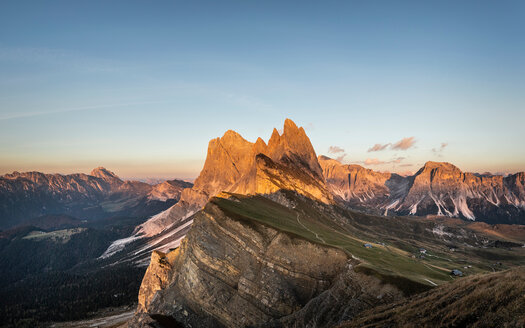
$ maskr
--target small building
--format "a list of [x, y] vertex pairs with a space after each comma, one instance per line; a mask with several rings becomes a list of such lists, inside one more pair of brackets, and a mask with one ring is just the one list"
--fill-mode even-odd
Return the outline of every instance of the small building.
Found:
[[423, 248], [420, 248], [419, 251], [421, 254], [426, 254], [427, 250]]
[[463, 276], [463, 274], [460, 270], [454, 269], [449, 273], [454, 276], [459, 276], [459, 277]]
[[366, 248], [373, 248], [373, 246], [369, 243], [365, 243], [363, 246]]

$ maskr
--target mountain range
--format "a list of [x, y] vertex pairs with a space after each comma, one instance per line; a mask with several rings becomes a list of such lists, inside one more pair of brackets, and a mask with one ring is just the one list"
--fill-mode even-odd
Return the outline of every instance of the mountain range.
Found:
[[[261, 138], [252, 144], [233, 131], [226, 132], [223, 137], [210, 141], [204, 167], [193, 188], [182, 191], [180, 202], [137, 227], [133, 236], [113, 243], [113, 252], [106, 253], [106, 260], [131, 261], [136, 264], [147, 264], [142, 258], [153, 252], [137, 298], [140, 303], [129, 327], [332, 327], [352, 320], [362, 312], [380, 305], [387, 306], [456, 280], [450, 273], [459, 268], [465, 271], [465, 276], [511, 268], [525, 264], [524, 248], [525, 236], [522, 226], [502, 225], [495, 231], [495, 227], [471, 222], [477, 217], [484, 218], [472, 200], [490, 202], [479, 193], [488, 191], [483, 186], [491, 186], [499, 199], [506, 196], [510, 200], [504, 204], [524, 211], [518, 198], [518, 203], [509, 204], [514, 197], [521, 197], [522, 181], [519, 174], [508, 179], [492, 177], [492, 186], [487, 179], [464, 173], [450, 164], [430, 162], [412, 177], [385, 174], [353, 166], [346, 166], [326, 157], [317, 156], [303, 128], [297, 127], [290, 119], [285, 121], [282, 135], [275, 128], [267, 144]], [[374, 212], [401, 213], [407, 207], [409, 216], [377, 216]], [[471, 220], [450, 219], [448, 216], [464, 217]], [[495, 182], [502, 181], [500, 194]], [[389, 206], [397, 200], [403, 206]], [[425, 219], [418, 215], [433, 214]], [[435, 209], [427, 199], [434, 200]], [[449, 205], [458, 202], [455, 209]], [[521, 220], [511, 214], [513, 220]]]
[[167, 208], [174, 204], [180, 197], [182, 190], [193, 184], [178, 180], [166, 181], [152, 186], [146, 183], [135, 181], [123, 181], [113, 173], [102, 167], [98, 167], [89, 174], [73, 174], [67, 175], [32, 172], [6, 174], [0, 178], [0, 228], [9, 228], [48, 214], [65, 214], [84, 219], [92, 219], [122, 215], [147, 216]]
[[132, 242], [135, 246], [126, 259], [139, 264], [147, 264], [151, 250], [167, 251], [179, 245], [193, 222], [192, 215], [201, 209], [212, 197], [224, 192], [252, 195], [260, 194], [280, 202], [287, 202], [286, 198], [281, 197], [281, 190], [293, 191], [302, 196], [328, 204], [338, 204], [344, 207], [379, 215], [384, 215], [453, 217], [490, 223], [525, 224], [525, 173], [521, 172], [505, 177], [464, 173], [450, 163], [427, 162], [414, 176], [403, 176], [393, 173], [376, 172], [358, 165], [344, 165], [325, 156], [317, 156], [306, 133], [291, 120], [286, 119], [281, 134], [274, 128], [268, 143], [259, 137], [254, 144], [230, 129], [222, 137], [210, 140], [204, 166], [193, 187], [182, 190], [179, 202], [167, 210], [154, 216], [136, 228], [133, 236], [115, 242], [104, 256], [114, 255]]
[[366, 209], [385, 215], [391, 214], [402, 215], [416, 215], [423, 216], [430, 215], [454, 217], [491, 223], [525, 224], [525, 171], [506, 176], [470, 173], [466, 173], [450, 163], [428, 162], [412, 176], [402, 176], [392, 173], [386, 173], [376, 172], [357, 165], [344, 165], [335, 160], [321, 155], [319, 161], [328, 185], [333, 194], [350, 207]]
[[[412, 176], [378, 172], [317, 155], [304, 129], [287, 118], [281, 133], [274, 129], [267, 143], [259, 137], [253, 144], [232, 130], [209, 142], [205, 164], [194, 184], [174, 180], [155, 185], [122, 180], [104, 168], [97, 168], [89, 174], [49, 175], [35, 172], [6, 174], [0, 181], [4, 227], [20, 226], [0, 233], [0, 259], [5, 265], [1, 274], [17, 284], [0, 287], [0, 295], [22, 295], [36, 292], [26, 287], [38, 281], [35, 275], [20, 280], [20, 272], [55, 272], [84, 277], [95, 276], [100, 290], [87, 288], [86, 297], [111, 296], [115, 289], [123, 288], [116, 301], [109, 297], [103, 304], [119, 304], [137, 296], [137, 275], [143, 276], [138, 293], [138, 307], [128, 327], [334, 327], [340, 325], [400, 326], [419, 317], [409, 314], [424, 301], [447, 296], [472, 312], [481, 311], [494, 322], [513, 322], [521, 307], [508, 308], [505, 304], [484, 308], [473, 306], [463, 289], [487, 287], [488, 279], [478, 280], [478, 275], [499, 271], [495, 277], [514, 277], [522, 272], [515, 267], [525, 265], [525, 227], [524, 172], [503, 177], [462, 172], [452, 164], [428, 162]], [[428, 321], [420, 320], [421, 324], [458, 326], [456, 319], [476, 325], [480, 320], [461, 317], [439, 319], [429, 315]], [[518, 278], [513, 284], [497, 284], [503, 288], [514, 288], [509, 304], [519, 304], [519, 296], [525, 287]], [[37, 271], [31, 265], [31, 251], [40, 249]], [[15, 307], [8, 303], [3, 308], [16, 321]], [[389, 319], [395, 305], [407, 311]], [[20, 265], [17, 255], [23, 249], [26, 260]], [[499, 302], [501, 294], [485, 295]], [[46, 299], [44, 295], [36, 293], [31, 299]], [[90, 302], [80, 302], [81, 307], [94, 306]], [[50, 313], [54, 308], [48, 305], [43, 312]], [[433, 305], [429, 305], [425, 313], [432, 313]], [[59, 280], [58, 287], [70, 286]], [[86, 252], [77, 253], [87, 243]], [[458, 276], [468, 276], [468, 284]], [[31, 313], [37, 305], [27, 305]], [[375, 308], [382, 316], [374, 316]]]

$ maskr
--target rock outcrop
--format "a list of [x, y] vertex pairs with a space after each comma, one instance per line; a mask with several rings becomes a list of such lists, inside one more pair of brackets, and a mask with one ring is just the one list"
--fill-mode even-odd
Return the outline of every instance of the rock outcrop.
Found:
[[396, 174], [375, 172], [357, 165], [343, 165], [337, 161], [321, 155], [319, 159], [329, 188], [332, 192], [349, 205], [353, 207], [366, 209], [383, 214], [393, 213], [403, 215], [432, 215], [458, 217], [492, 223], [525, 223], [525, 173], [521, 172], [506, 177], [494, 175], [481, 175], [463, 172], [455, 166], [449, 163], [427, 162], [417, 173], [412, 176], [403, 177]]
[[131, 327], [141, 327], [160, 318], [170, 318], [185, 326], [200, 327], [222, 326], [227, 327], [243, 327], [270, 321], [290, 315], [303, 307], [311, 300], [330, 288], [338, 275], [349, 270], [348, 265], [352, 262], [344, 251], [310, 242], [259, 223], [230, 217], [211, 201], [203, 210], [196, 214], [193, 225], [180, 248], [165, 255], [153, 252], [152, 260], [141, 286], [138, 310]]

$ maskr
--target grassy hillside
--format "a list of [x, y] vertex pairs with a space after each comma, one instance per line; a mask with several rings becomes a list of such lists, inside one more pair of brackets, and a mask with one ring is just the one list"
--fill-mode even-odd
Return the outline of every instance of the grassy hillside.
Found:
[[341, 325], [340, 328], [367, 327], [525, 327], [525, 268], [521, 267], [506, 271], [462, 279], [450, 284], [443, 285], [428, 292], [417, 295], [403, 301], [371, 309], [362, 313], [352, 321]]
[[[442, 239], [431, 230], [435, 228], [435, 222], [402, 218], [388, 218], [372, 216], [340, 209], [334, 210], [328, 207], [297, 197], [290, 196], [295, 206], [293, 210], [261, 196], [250, 197], [230, 194], [230, 198], [215, 198], [211, 200], [229, 216], [244, 220], [253, 220], [318, 243], [343, 249], [353, 257], [362, 262], [355, 270], [377, 276], [400, 287], [408, 294], [419, 291], [457, 279], [449, 274], [452, 269], [460, 269], [467, 275], [495, 270], [525, 263], [525, 256], [523, 248], [511, 249], [490, 249], [472, 245], [466, 246], [469, 242], [475, 244], [476, 239], [482, 239], [481, 235], [458, 230], [459, 238], [465, 245], [458, 246], [453, 242]], [[373, 248], [365, 248], [364, 243], [371, 244]], [[426, 254], [419, 253], [424, 246]], [[450, 247], [455, 247], [454, 251], [450, 251]]]

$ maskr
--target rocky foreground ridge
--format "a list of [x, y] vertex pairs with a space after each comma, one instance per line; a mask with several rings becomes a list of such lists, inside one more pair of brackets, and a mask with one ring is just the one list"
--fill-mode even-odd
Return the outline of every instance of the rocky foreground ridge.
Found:
[[[306, 240], [266, 225], [237, 218], [220, 206], [213, 198], [203, 210], [195, 214], [193, 225], [180, 247], [166, 254], [154, 250], [152, 260], [143, 280], [139, 294], [139, 306], [130, 327], [162, 326], [179, 325], [186, 327], [245, 327], [268, 323], [273, 325], [300, 326], [313, 319], [307, 317], [311, 310], [304, 307], [314, 307], [320, 316], [311, 322], [319, 321], [324, 324], [331, 321], [329, 313], [341, 312], [334, 322], [350, 317], [359, 310], [367, 308], [370, 302], [381, 304], [401, 298], [402, 293], [394, 287], [381, 284], [379, 280], [353, 271], [352, 266], [359, 263], [342, 250]], [[347, 298], [335, 309], [327, 293]], [[301, 314], [301, 309], [308, 314]]]
[[90, 174], [72, 174], [68, 175], [54, 174], [46, 174], [38, 172], [16, 172], [0, 177], [0, 219], [0, 227], [8, 228], [40, 216], [51, 214], [64, 214], [71, 215], [81, 218], [91, 218], [104, 216], [108, 213], [116, 213], [124, 211], [138, 214], [151, 212], [143, 208], [150, 206], [151, 210], [163, 208], [162, 204], [167, 202], [170, 206], [178, 200], [183, 189], [191, 187], [190, 183], [178, 180], [167, 181], [153, 186], [142, 182], [134, 181], [123, 181], [112, 172], [102, 167], [94, 169]]
[[328, 185], [333, 194], [351, 207], [369, 210], [379, 214], [414, 215], [424, 216], [429, 215], [456, 217], [490, 223], [525, 224], [525, 172], [521, 172], [504, 177], [496, 175], [481, 175], [463, 172], [458, 168], [450, 163], [428, 162], [417, 172], [413, 175], [404, 177], [393, 173], [383, 173], [364, 168], [358, 165], [344, 165], [337, 161], [321, 155], [319, 161]]

